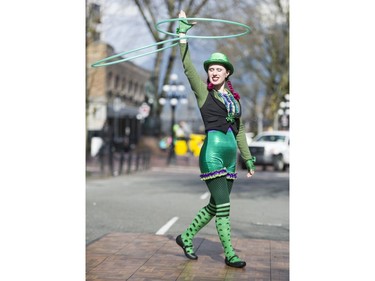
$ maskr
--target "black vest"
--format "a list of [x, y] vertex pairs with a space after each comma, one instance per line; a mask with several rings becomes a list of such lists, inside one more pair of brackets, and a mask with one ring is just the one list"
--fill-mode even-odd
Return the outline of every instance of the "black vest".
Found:
[[200, 109], [201, 114], [205, 127], [205, 131], [213, 130], [217, 130], [221, 131], [225, 133], [227, 132], [230, 126], [236, 136], [239, 129], [239, 119], [241, 115], [241, 104], [240, 107], [240, 113], [236, 115], [233, 122], [227, 121], [226, 117], [229, 115], [225, 106], [221, 101], [214, 97], [213, 91], [210, 91], [204, 104]]

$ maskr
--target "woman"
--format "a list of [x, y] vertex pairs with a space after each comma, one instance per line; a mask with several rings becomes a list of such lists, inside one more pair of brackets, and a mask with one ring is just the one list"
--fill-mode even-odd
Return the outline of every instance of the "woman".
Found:
[[[180, 52], [185, 73], [197, 100], [205, 127], [206, 137], [200, 153], [199, 160], [201, 178], [206, 184], [211, 194], [209, 204], [200, 210], [188, 228], [180, 235], [176, 239], [177, 244], [183, 249], [186, 257], [194, 260], [198, 258], [193, 249], [193, 238], [214, 216], [216, 228], [225, 254], [225, 263], [229, 266], [240, 268], [245, 266], [246, 262], [241, 260], [236, 254], [231, 243], [230, 210], [230, 194], [233, 183], [237, 176], [236, 170], [237, 148], [239, 149], [248, 169], [247, 177], [251, 177], [255, 171], [255, 157], [251, 156], [245, 136], [243, 123], [240, 118], [241, 114], [241, 106], [239, 100], [239, 94], [235, 92], [228, 77], [233, 74], [234, 68], [226, 56], [220, 53], [213, 53], [209, 59], [204, 62], [204, 68], [208, 75], [207, 84], [202, 81], [191, 61], [188, 46], [186, 39], [180, 39]], [[184, 20], [180, 20], [177, 32], [183, 38], [186, 33], [193, 25]], [[185, 11], [180, 11], [179, 18], [186, 18]]]

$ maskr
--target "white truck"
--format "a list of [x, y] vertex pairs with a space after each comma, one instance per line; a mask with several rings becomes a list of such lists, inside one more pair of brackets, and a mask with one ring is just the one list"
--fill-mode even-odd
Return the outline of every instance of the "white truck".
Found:
[[[290, 142], [289, 135], [289, 131], [267, 131], [259, 134], [255, 137], [249, 145], [249, 148], [252, 155], [256, 157], [255, 166], [262, 166], [263, 170], [266, 170], [267, 166], [273, 166], [275, 171], [285, 171], [289, 165], [289, 148]], [[246, 168], [242, 160], [241, 162], [241, 167]]]

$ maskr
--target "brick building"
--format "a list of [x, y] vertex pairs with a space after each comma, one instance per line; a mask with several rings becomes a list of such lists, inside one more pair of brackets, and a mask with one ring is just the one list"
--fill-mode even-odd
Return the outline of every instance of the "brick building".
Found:
[[100, 135], [104, 136], [107, 140], [111, 140], [118, 144], [122, 143], [126, 146], [133, 145], [138, 142], [141, 132], [141, 124], [143, 117], [140, 113], [140, 108], [144, 103], [146, 99], [146, 90], [147, 84], [150, 78], [150, 72], [130, 62], [125, 62], [102, 67], [91, 67], [91, 64], [101, 59], [105, 58], [114, 54], [111, 46], [101, 41], [95, 41], [87, 45], [87, 79], [86, 83], [87, 95], [87, 126], [89, 141], [92, 136]]

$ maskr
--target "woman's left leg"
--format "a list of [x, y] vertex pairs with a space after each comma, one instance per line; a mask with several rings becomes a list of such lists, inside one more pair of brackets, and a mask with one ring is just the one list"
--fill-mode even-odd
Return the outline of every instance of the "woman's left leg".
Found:
[[233, 184], [233, 180], [228, 180], [225, 176], [221, 176], [210, 180], [206, 180], [206, 183], [216, 204], [216, 214], [215, 223], [218, 235], [222, 244], [224, 251], [225, 257], [225, 261], [227, 265], [240, 268], [245, 266], [246, 262], [241, 260], [236, 254], [231, 241], [231, 235], [230, 212], [230, 200], [229, 195]]

